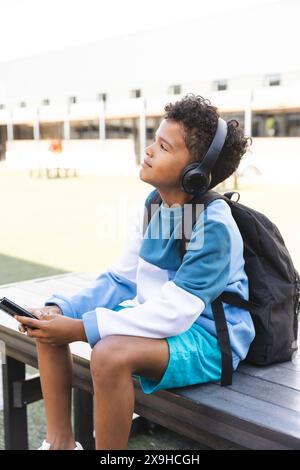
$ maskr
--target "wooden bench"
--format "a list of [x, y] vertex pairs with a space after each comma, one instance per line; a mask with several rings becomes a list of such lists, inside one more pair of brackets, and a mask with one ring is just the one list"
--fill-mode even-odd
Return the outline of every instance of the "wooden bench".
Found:
[[[148, 396], [142, 392], [137, 377], [133, 376], [135, 392], [135, 412], [140, 416], [214, 449], [300, 449], [300, 370], [299, 359], [295, 361], [263, 368], [254, 367], [246, 364], [241, 364], [235, 373], [232, 386], [222, 387], [217, 383], [213, 383], [157, 392]], [[27, 449], [27, 430], [26, 405], [41, 398], [41, 391], [38, 377], [25, 380], [25, 364], [37, 367], [35, 341], [18, 332], [16, 320], [1, 312], [0, 319], [0, 339], [6, 362], [3, 367], [5, 443], [7, 449]], [[75, 393], [75, 438], [81, 441], [86, 449], [93, 448], [92, 385], [89, 367], [90, 349], [89, 344], [78, 342], [71, 345], [74, 364], [73, 382]], [[25, 307], [42, 305], [45, 299], [55, 292], [71, 295], [82, 288], [88, 286], [94, 277], [86, 273], [78, 273], [55, 276], [0, 286], [0, 297], [6, 296]]]

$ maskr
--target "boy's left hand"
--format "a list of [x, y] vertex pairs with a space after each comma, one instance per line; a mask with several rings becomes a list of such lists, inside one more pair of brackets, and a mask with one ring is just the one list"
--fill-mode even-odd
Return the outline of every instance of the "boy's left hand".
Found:
[[34, 338], [43, 343], [49, 344], [53, 346], [58, 346], [70, 343], [76, 341], [87, 341], [83, 325], [83, 321], [56, 314], [48, 314], [46, 315], [41, 315], [40, 319], [35, 320], [24, 316], [17, 316], [14, 318], [23, 325], [28, 327], [27, 336]]

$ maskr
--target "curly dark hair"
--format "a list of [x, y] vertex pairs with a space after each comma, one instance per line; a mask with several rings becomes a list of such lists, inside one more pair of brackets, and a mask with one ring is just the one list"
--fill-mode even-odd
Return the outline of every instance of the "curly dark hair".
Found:
[[[182, 125], [184, 133], [184, 140], [191, 157], [191, 163], [201, 161], [208, 149], [216, 132], [219, 115], [216, 107], [211, 105], [210, 101], [200, 96], [189, 93], [180, 100], [174, 103], [168, 103], [164, 109], [166, 113], [163, 118], [172, 120]], [[212, 188], [226, 179], [237, 169], [242, 158], [252, 141], [251, 137], [245, 137], [243, 131], [239, 126], [239, 122], [234, 119], [227, 122], [228, 130], [225, 142], [216, 164], [211, 174], [212, 179], [209, 188]]]

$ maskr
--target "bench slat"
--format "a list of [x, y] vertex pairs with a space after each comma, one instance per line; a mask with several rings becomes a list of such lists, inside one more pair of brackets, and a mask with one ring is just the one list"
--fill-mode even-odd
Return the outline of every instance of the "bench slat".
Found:
[[63, 282], [59, 280], [54, 280], [49, 283], [49, 281], [41, 282], [37, 284], [33, 282], [24, 284], [18, 287], [25, 291], [34, 293], [37, 292], [43, 296], [43, 302], [47, 299], [54, 293], [59, 293], [67, 296], [71, 296], [78, 292], [82, 289], [87, 287], [91, 285], [90, 281], [78, 280], [78, 284], [76, 284], [65, 279]]
[[[39, 293], [41, 293], [47, 297], [50, 297], [53, 293], [58, 293], [62, 294], [66, 296], [71, 296], [78, 292], [78, 286], [75, 285], [68, 282], [67, 279], [53, 279], [55, 280], [50, 280], [36, 284], [36, 289], [37, 289]], [[33, 284], [29, 284], [29, 286], [31, 285]]]
[[289, 368], [284, 367], [280, 364], [276, 364], [262, 368], [253, 366], [246, 364], [241, 364], [238, 368], [239, 372], [254, 377], [262, 378], [266, 381], [274, 383], [283, 385], [299, 391], [300, 389], [300, 375], [297, 371], [297, 365], [294, 369], [291, 361]]
[[94, 281], [96, 279], [97, 275], [90, 273], [86, 272], [82, 272], [76, 273], [76, 272], [71, 274], [78, 279], [82, 279], [88, 281]]
[[34, 292], [27, 291], [14, 286], [12, 287], [0, 288], [0, 297], [4, 296], [17, 303], [21, 306], [25, 308], [36, 307], [40, 307], [44, 297], [39, 291], [38, 289]]
[[[298, 371], [300, 371], [300, 355], [297, 359], [297, 363], [296, 361], [294, 362], [290, 361], [286, 363], [282, 363], [281, 366], [283, 368], [289, 369], [295, 372]], [[299, 348], [300, 350], [300, 347]]]
[[299, 441], [298, 442], [300, 449], [300, 413], [288, 409], [283, 407], [254, 398], [226, 387], [226, 389], [216, 384], [206, 384], [202, 387], [188, 387], [182, 390], [178, 389], [176, 391], [179, 396], [191, 399], [193, 406], [199, 405], [203, 405], [210, 408], [214, 413], [227, 415], [226, 421], [230, 422], [232, 418], [235, 418], [243, 424], [243, 428], [250, 430], [256, 428], [271, 432], [278, 436], [283, 435]]
[[236, 372], [233, 375], [233, 381], [232, 385], [228, 387], [230, 389], [257, 399], [280, 406], [287, 409], [293, 410], [300, 413], [300, 395], [299, 391], [293, 389], [282, 385], [266, 381], [260, 378], [250, 376]]
[[[64, 275], [59, 278], [55, 278], [54, 280], [61, 280], [69, 284], [74, 285], [81, 287], [82, 286], [89, 285], [95, 280], [95, 276], [89, 275], [85, 277], [85, 276], [80, 273], [76, 274], [77, 273], [69, 273], [71, 274]], [[37, 281], [36, 280], [26, 281], [26, 283], [30, 283], [31, 282], [41, 284], [39, 283], [47, 282], [53, 279], [46, 278], [44, 279], [42, 278]]]
[[[137, 399], [136, 412], [141, 415], [145, 415], [148, 419], [160, 420], [160, 423], [172, 429], [174, 419], [177, 424], [177, 431], [187, 435], [190, 430], [197, 433], [197, 430], [230, 441], [235, 444], [251, 449], [258, 449], [269, 450], [274, 449], [279, 450], [295, 448], [300, 448], [299, 440], [288, 435], [276, 432], [256, 423], [252, 424], [229, 413], [224, 409], [217, 410], [212, 407], [209, 401], [207, 405], [201, 402], [188, 401], [181, 396], [174, 397], [174, 389], [171, 394], [167, 391], [162, 391], [147, 397], [139, 390], [135, 390]], [[223, 448], [213, 445], [211, 440], [204, 440], [203, 442], [216, 448]], [[208, 386], [203, 384], [202, 389]]]
[[40, 278], [36, 278], [32, 280], [18, 281], [11, 283], [5, 284], [1, 284], [0, 286], [1, 288], [5, 287], [18, 286], [21, 284], [26, 283], [33, 281], [37, 283], [41, 281], [63, 278], [63, 277], [67, 277], [71, 274], [69, 273], [63, 273], [61, 274], [53, 275], [49, 276], [45, 276]]

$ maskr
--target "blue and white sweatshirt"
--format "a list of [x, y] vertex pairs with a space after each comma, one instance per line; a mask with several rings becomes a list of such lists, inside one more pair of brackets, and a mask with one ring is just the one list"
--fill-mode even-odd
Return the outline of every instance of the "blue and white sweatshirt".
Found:
[[[210, 303], [225, 290], [237, 293], [248, 301], [248, 279], [244, 269], [243, 242], [238, 228], [232, 216], [230, 208], [224, 200], [215, 200], [199, 215], [183, 258], [180, 257], [180, 243], [181, 225], [183, 218], [183, 206], [169, 207], [163, 203], [153, 216], [143, 237], [143, 228], [144, 204], [133, 216], [123, 254], [117, 263], [109, 266], [106, 271], [99, 275], [90, 287], [82, 290], [70, 298], [60, 294], [53, 294], [44, 305], [58, 304], [64, 315], [83, 320], [86, 336], [92, 348], [102, 338], [111, 335], [128, 335], [155, 338], [164, 338], [178, 335], [186, 331], [196, 322], [213, 335], [217, 336]], [[223, 303], [233, 356], [233, 369], [246, 355], [255, 335], [254, 326], [249, 312]], [[112, 310], [121, 303], [127, 307], [119, 311]], [[146, 200], [145, 205], [153, 194], [153, 190]]]

